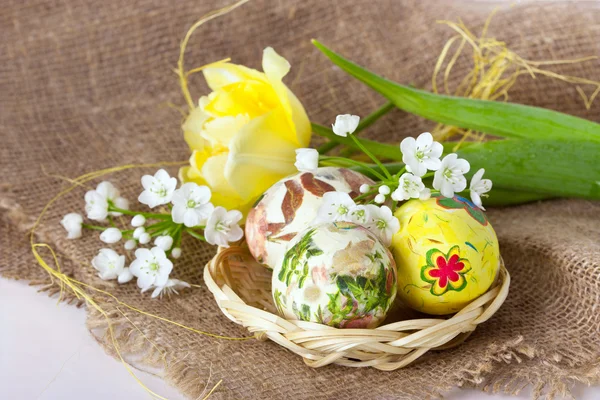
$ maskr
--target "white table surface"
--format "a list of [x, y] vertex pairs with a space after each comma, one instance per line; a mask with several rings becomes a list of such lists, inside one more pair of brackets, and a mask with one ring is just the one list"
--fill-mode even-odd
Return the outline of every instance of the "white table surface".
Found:
[[[59, 304], [53, 299], [22, 282], [0, 278], [0, 398], [15, 400], [68, 400], [72, 399], [101, 400], [112, 398], [135, 400], [153, 398], [129, 374], [120, 362], [107, 355], [91, 336], [85, 326], [85, 311], [69, 305]], [[168, 399], [185, 399], [175, 388], [170, 387], [159, 378], [150, 374], [134, 370], [137, 376], [152, 390]], [[492, 400], [516, 398], [502, 395], [492, 395], [473, 390], [463, 390], [455, 389], [446, 398], [470, 400], [481, 399]], [[600, 387], [578, 387], [574, 392], [576, 399], [591, 400], [600, 398]], [[517, 398], [529, 399], [529, 392], [525, 391]]]

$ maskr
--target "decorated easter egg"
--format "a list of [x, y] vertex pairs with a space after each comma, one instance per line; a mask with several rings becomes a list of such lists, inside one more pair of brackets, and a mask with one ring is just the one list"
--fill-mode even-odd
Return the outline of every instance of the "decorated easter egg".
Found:
[[401, 229], [393, 236], [392, 249], [398, 270], [398, 296], [407, 305], [421, 312], [440, 315], [458, 312], [465, 306], [488, 290], [498, 275], [500, 260], [499, 246], [495, 232], [484, 213], [468, 200], [458, 196], [447, 198], [437, 195], [425, 201], [417, 200], [408, 201], [395, 212], [395, 216], [400, 220]]
[[397, 289], [395, 264], [392, 255], [379, 239], [364, 227], [348, 222], [335, 222], [318, 225], [298, 234], [294, 240], [290, 242], [286, 252], [274, 269], [272, 277], [272, 292], [275, 304], [280, 314], [287, 318], [316, 322], [340, 328], [371, 328], [381, 323], [395, 298]]
[[349, 193], [352, 197], [356, 197], [362, 184], [374, 184], [371, 180], [362, 174], [345, 168], [324, 167], [312, 172], [301, 172], [292, 176], [282, 179], [267, 190], [250, 211], [246, 220], [245, 231], [246, 239], [250, 251], [256, 260], [270, 268], [274, 267], [281, 259], [289, 242], [301, 231], [305, 229], [315, 218], [324, 193], [334, 191]]

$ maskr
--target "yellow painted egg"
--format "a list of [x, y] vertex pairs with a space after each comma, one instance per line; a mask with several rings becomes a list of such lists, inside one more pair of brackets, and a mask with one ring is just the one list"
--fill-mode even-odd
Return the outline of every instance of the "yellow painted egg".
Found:
[[497, 277], [500, 264], [499, 246], [495, 232], [484, 213], [467, 199], [458, 196], [447, 198], [437, 195], [425, 201], [417, 200], [410, 200], [396, 210], [395, 215], [400, 221], [400, 231], [394, 235], [391, 248], [398, 268], [398, 297], [408, 306], [424, 313], [440, 315], [458, 312], [470, 302], [486, 292]]

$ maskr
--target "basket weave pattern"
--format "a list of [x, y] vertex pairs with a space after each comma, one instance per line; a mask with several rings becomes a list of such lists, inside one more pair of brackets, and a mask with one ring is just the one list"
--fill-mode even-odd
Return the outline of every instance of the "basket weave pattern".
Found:
[[253, 259], [246, 246], [242, 244], [228, 248], [219, 248], [218, 253], [204, 268], [204, 280], [224, 315], [234, 322], [245, 327], [259, 339], [264, 340], [268, 338], [302, 357], [307, 365], [315, 368], [331, 364], [353, 367], [371, 367], [388, 371], [404, 367], [430, 350], [440, 350], [460, 344], [476, 329], [477, 325], [486, 321], [500, 308], [508, 293], [510, 277], [502, 262], [499, 277], [490, 290], [449, 318], [440, 317], [415, 319], [392, 322], [374, 329], [340, 329], [312, 322], [284, 319], [278, 315], [271, 296], [271, 272]]

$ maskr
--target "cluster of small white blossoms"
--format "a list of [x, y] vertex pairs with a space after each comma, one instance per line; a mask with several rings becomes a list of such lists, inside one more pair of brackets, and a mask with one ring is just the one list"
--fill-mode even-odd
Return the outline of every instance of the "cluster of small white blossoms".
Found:
[[400, 228], [399, 220], [394, 216], [390, 208], [384, 205], [380, 206], [372, 204], [367, 204], [363, 205], [355, 203], [348, 193], [340, 192], [328, 192], [323, 195], [322, 203], [317, 212], [317, 216], [312, 223], [336, 222], [340, 221], [353, 222], [366, 228], [373, 233], [387, 246], [391, 245], [392, 237]]
[[[363, 194], [371, 193], [376, 188], [374, 202], [381, 204], [385, 202], [388, 195], [394, 201], [404, 201], [412, 198], [427, 199], [431, 196], [431, 189], [426, 188], [422, 178], [433, 175], [433, 189], [440, 192], [442, 196], [451, 198], [457, 193], [463, 192], [467, 186], [467, 181], [464, 175], [470, 171], [470, 165], [467, 160], [458, 158], [456, 153], [449, 154], [442, 158], [443, 150], [443, 145], [435, 141], [429, 132], [424, 132], [416, 138], [408, 137], [403, 140], [400, 145], [405, 171], [393, 185], [380, 184], [373, 188], [365, 184], [360, 189]], [[473, 175], [469, 187], [469, 191], [472, 202], [477, 206], [483, 209], [481, 197], [492, 189], [492, 182], [488, 179], [483, 179], [484, 169], [480, 169]], [[318, 167], [319, 159], [318, 150], [304, 148], [296, 150], [296, 167], [301, 171], [312, 171]], [[338, 115], [332, 129], [336, 135], [346, 137], [354, 132], [359, 125], [360, 117], [346, 114], [347, 115]], [[396, 187], [393, 191], [390, 186]]]
[[[135, 258], [127, 268], [125, 256], [110, 248], [101, 248], [92, 261], [92, 265], [98, 272], [100, 278], [106, 280], [116, 280], [120, 283], [126, 283], [136, 277], [138, 286], [143, 292], [153, 289], [152, 298], [165, 294], [176, 293], [178, 289], [190, 287], [188, 283], [170, 277], [173, 267], [172, 259], [178, 259], [182, 253], [180, 246], [182, 234], [186, 233], [200, 240], [224, 247], [242, 238], [243, 232], [239, 224], [243, 214], [237, 210], [227, 210], [222, 207], [215, 207], [210, 201], [212, 193], [208, 187], [187, 182], [177, 189], [177, 179], [170, 176], [165, 170], [161, 169], [153, 175], [144, 175], [141, 180], [144, 191], [138, 196], [138, 201], [152, 209], [159, 208], [159, 212], [138, 212], [130, 211], [128, 201], [120, 196], [119, 190], [109, 182], [101, 182], [95, 190], [88, 191], [85, 196], [87, 218], [94, 221], [110, 223], [110, 227], [86, 224], [81, 214], [71, 213], [64, 216], [61, 223], [67, 232], [67, 238], [74, 239], [82, 237], [82, 228], [101, 231], [100, 240], [108, 244], [115, 244], [124, 239], [124, 251], [129, 252], [134, 251]], [[121, 229], [115, 226], [114, 217], [119, 217], [125, 215], [131, 216], [130, 229]], [[140, 247], [148, 244], [150, 248]]]
[[[430, 197], [431, 191], [423, 184], [422, 177], [427, 175], [429, 170], [433, 172], [433, 188], [440, 192], [442, 196], [451, 198], [457, 193], [463, 192], [467, 186], [467, 181], [464, 175], [470, 171], [470, 165], [467, 160], [459, 158], [456, 153], [448, 154], [441, 159], [443, 148], [442, 144], [433, 140], [432, 135], [428, 132], [420, 134], [417, 138], [408, 137], [403, 140], [400, 145], [403, 160], [407, 172], [400, 176], [398, 187], [392, 194], [392, 199], [396, 201], [407, 200], [411, 198], [417, 198], [426, 199]], [[482, 168], [475, 173], [471, 180], [469, 190], [472, 202], [483, 210], [481, 196], [492, 189], [492, 181], [488, 179], [482, 179], [485, 170]]]
[[[463, 192], [467, 187], [467, 181], [464, 175], [470, 171], [469, 161], [459, 158], [455, 152], [442, 157], [444, 148], [442, 144], [433, 140], [432, 135], [428, 132], [423, 133], [416, 138], [409, 137], [404, 139], [400, 145], [404, 167], [394, 176], [352, 135], [359, 126], [360, 116], [339, 114], [331, 128], [336, 135], [343, 137], [350, 135], [356, 146], [365, 152], [378, 166], [379, 170], [374, 169], [363, 163], [354, 160], [320, 156], [317, 150], [308, 148], [297, 149], [295, 166], [300, 171], [313, 171], [317, 169], [320, 159], [342, 166], [346, 165], [363, 167], [379, 178], [379, 182], [374, 185], [363, 184], [360, 188], [361, 195], [354, 200], [347, 193], [335, 192], [326, 193], [323, 198], [323, 204], [319, 210], [317, 221], [349, 221], [361, 224], [379, 235], [384, 242], [389, 245], [391, 238], [399, 229], [399, 223], [388, 206], [382, 205], [391, 199], [394, 207], [398, 202], [413, 199], [427, 200], [432, 195], [432, 189], [426, 187], [422, 179], [433, 176], [433, 190], [450, 199], [457, 193]], [[472, 178], [469, 187], [469, 191], [472, 202], [478, 207], [483, 208], [481, 197], [491, 190], [492, 182], [488, 179], [483, 179], [484, 169], [479, 169]]]

